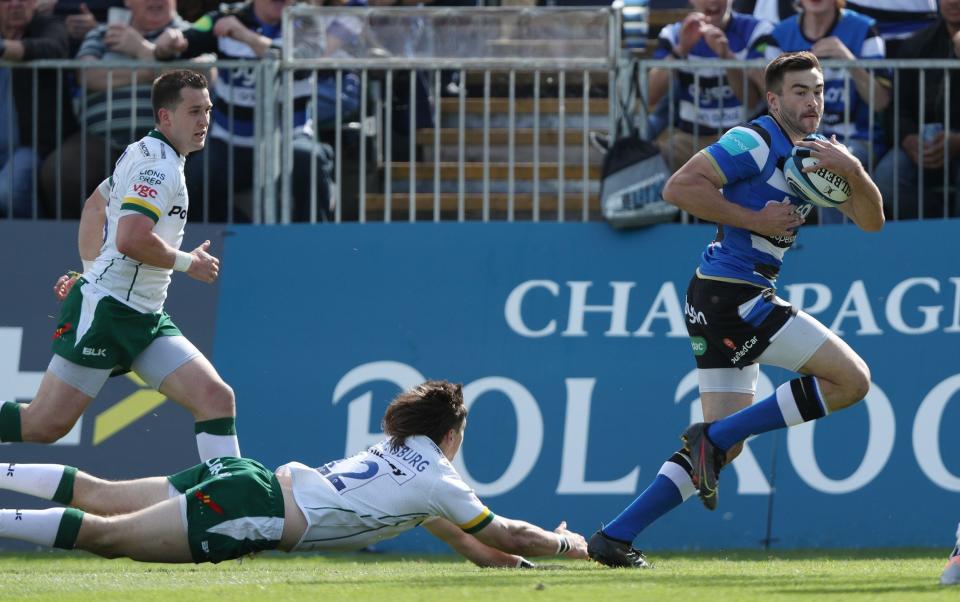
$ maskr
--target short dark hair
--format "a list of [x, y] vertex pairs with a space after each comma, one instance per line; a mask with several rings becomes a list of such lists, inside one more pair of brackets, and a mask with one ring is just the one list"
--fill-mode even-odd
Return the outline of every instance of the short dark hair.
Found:
[[151, 97], [152, 106], [156, 123], [160, 122], [159, 110], [163, 108], [174, 111], [182, 99], [181, 90], [185, 88], [202, 89], [208, 88], [207, 78], [202, 73], [185, 69], [167, 71], [155, 79], [152, 86]]
[[395, 450], [403, 445], [408, 436], [426, 435], [439, 446], [450, 429], [460, 429], [467, 415], [467, 409], [464, 403], [461, 385], [439, 380], [430, 380], [398, 395], [389, 405], [382, 421], [383, 432], [390, 437], [391, 447]]
[[772, 60], [765, 69], [765, 83], [766, 91], [773, 92], [778, 95], [782, 94], [782, 86], [785, 73], [789, 72], [816, 69], [822, 73], [822, 68], [816, 56], [808, 51], [784, 53]]

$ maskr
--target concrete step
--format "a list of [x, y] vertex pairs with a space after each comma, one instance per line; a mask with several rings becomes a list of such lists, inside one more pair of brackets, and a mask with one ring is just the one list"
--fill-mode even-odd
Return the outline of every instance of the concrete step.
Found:
[[[542, 148], [549, 145], [557, 145], [561, 136], [561, 131], [555, 128], [543, 128], [538, 131], [536, 136]], [[514, 143], [519, 146], [523, 145], [532, 146], [534, 139], [534, 130], [530, 128], [515, 128], [513, 132]], [[510, 132], [507, 128], [496, 128], [490, 130], [488, 138], [490, 146], [509, 144]], [[439, 133], [441, 145], [458, 145], [460, 137], [460, 132], [458, 128], [440, 128]], [[568, 147], [582, 145], [584, 134], [581, 129], [569, 129], [562, 132], [563, 141]], [[465, 145], [483, 145], [484, 137], [482, 130], [470, 129], [465, 129], [463, 134]], [[417, 131], [417, 143], [426, 146], [433, 145], [435, 136], [435, 130], [431, 128], [422, 128]], [[604, 129], [599, 132], [605, 134], [608, 130]]]
[[[414, 197], [414, 212], [418, 220], [431, 220], [435, 215], [445, 220], [451, 219], [483, 217], [484, 211], [484, 195], [479, 193], [463, 194], [462, 205], [460, 195], [455, 193], [443, 193], [437, 196], [431, 193], [416, 193]], [[509, 219], [511, 215], [510, 195], [503, 193], [490, 193], [488, 197], [487, 214], [493, 219]], [[557, 194], [542, 194], [537, 196], [538, 207], [537, 214], [541, 219], [555, 221], [560, 214], [560, 200]], [[368, 194], [365, 198], [365, 218], [373, 221], [385, 219], [388, 198], [382, 194]], [[520, 219], [528, 219], [534, 215], [534, 195], [527, 193], [513, 194], [512, 217]], [[563, 217], [569, 221], [583, 221], [583, 194], [565, 194], [563, 201]], [[410, 218], [410, 195], [397, 193], [390, 196], [390, 217], [394, 222]], [[599, 199], [595, 193], [587, 197], [587, 222], [601, 219]]]
[[[584, 104], [582, 97], [565, 97], [562, 104], [558, 98], [539, 98], [539, 115], [556, 115], [563, 108], [567, 116], [583, 116]], [[465, 114], [483, 114], [488, 102], [490, 115], [508, 115], [510, 110], [510, 99], [502, 97], [492, 97], [487, 99], [470, 97], [463, 100]], [[609, 101], [605, 98], [589, 98], [587, 104], [588, 115], [597, 115], [607, 117], [609, 110]], [[513, 101], [515, 115], [526, 114], [532, 115], [538, 102], [532, 98], [518, 98]], [[456, 97], [441, 98], [441, 115], [458, 115], [460, 108], [460, 99]]]
[[[559, 162], [561, 130], [555, 129], [540, 129], [535, 136], [533, 128], [515, 128], [513, 132], [514, 154], [514, 161], [529, 162], [533, 160], [533, 143], [535, 139], [539, 142], [538, 157], [540, 161]], [[442, 128], [438, 130], [424, 128], [417, 131], [416, 143], [421, 146], [424, 159], [428, 161], [434, 160], [434, 151], [435, 137], [439, 136], [440, 148], [440, 160], [445, 161], [457, 161], [459, 157], [460, 132], [458, 128]], [[589, 145], [587, 134], [581, 129], [569, 129], [562, 131], [564, 162], [582, 162], [584, 142], [587, 141], [588, 162], [598, 164], [603, 163], [603, 153]], [[489, 149], [488, 160], [501, 162], [509, 160], [509, 144], [512, 132], [505, 128], [491, 129], [487, 141]], [[464, 157], [466, 161], [481, 162], [484, 158], [484, 136], [482, 130], [463, 128]], [[600, 133], [606, 134], [607, 130], [603, 128]]]
[[[585, 175], [589, 181], [597, 181], [601, 174], [601, 165], [589, 165], [585, 174], [582, 163], [565, 163], [561, 171], [558, 163], [543, 162], [539, 164], [539, 169], [535, 170], [533, 163], [525, 162], [517, 162], [513, 164], [512, 174], [515, 181], [532, 181], [536, 172], [541, 182], [557, 180], [562, 176], [565, 182], [582, 182]], [[496, 180], [507, 181], [511, 173], [511, 165], [505, 162], [491, 162], [486, 166], [487, 174], [483, 162], [465, 162], [463, 166], [465, 180], [483, 180], [486, 176], [492, 181]], [[457, 162], [420, 162], [415, 164], [415, 175], [417, 179], [431, 181], [434, 177], [435, 167], [439, 165], [439, 176], [442, 181], [456, 183], [459, 177], [459, 166]], [[391, 178], [395, 181], [407, 181], [411, 170], [411, 164], [406, 162], [390, 162]]]

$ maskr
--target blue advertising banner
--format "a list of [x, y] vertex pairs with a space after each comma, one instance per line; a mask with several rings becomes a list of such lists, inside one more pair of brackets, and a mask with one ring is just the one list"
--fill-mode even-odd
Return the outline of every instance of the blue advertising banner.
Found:
[[[0, 445], [3, 462], [68, 464], [105, 478], [120, 479], [169, 474], [199, 462], [191, 414], [130, 374], [110, 379], [69, 434], [52, 445], [21, 443]], [[0, 300], [0, 400], [30, 401], [36, 393], [51, 357], [51, 344], [60, 307], [52, 291], [55, 281], [67, 270], [81, 270], [77, 247], [77, 223], [0, 221], [0, 255], [3, 267]], [[183, 333], [209, 358], [214, 336], [214, 315], [217, 305], [218, 285], [203, 284], [181, 274], [174, 276], [165, 308]], [[219, 256], [223, 249], [223, 228], [197, 225], [188, 226], [183, 248], [192, 249], [208, 238], [212, 241], [211, 253]], [[0, 508], [39, 508], [51, 506], [50, 502], [0, 490]], [[25, 548], [3, 539], [0, 543], [4, 548]]]
[[[294, 459], [314, 466], [350, 454], [380, 438], [379, 420], [389, 400], [400, 390], [430, 377], [463, 382], [471, 416], [457, 468], [495, 513], [552, 527], [561, 520], [587, 535], [612, 518], [650, 482], [666, 458], [680, 446], [679, 433], [701, 414], [697, 383], [683, 307], [686, 286], [713, 228], [670, 225], [619, 233], [602, 224], [465, 224], [346, 224], [334, 226], [236, 227], [226, 246], [213, 361], [237, 392], [241, 443], [245, 454], [273, 466]], [[722, 475], [719, 510], [710, 514], [694, 499], [647, 530], [637, 542], [643, 549], [750, 548], [769, 537], [777, 547], [949, 545], [960, 513], [960, 454], [955, 453], [960, 411], [960, 281], [953, 241], [957, 221], [889, 224], [881, 234], [866, 234], [851, 226], [807, 228], [787, 256], [779, 293], [841, 335], [871, 365], [873, 385], [865, 402], [816, 423], [757, 437]], [[794, 375], [782, 370], [763, 368], [758, 393], [763, 397]], [[425, 536], [410, 536], [382, 545], [384, 549], [440, 549]]]

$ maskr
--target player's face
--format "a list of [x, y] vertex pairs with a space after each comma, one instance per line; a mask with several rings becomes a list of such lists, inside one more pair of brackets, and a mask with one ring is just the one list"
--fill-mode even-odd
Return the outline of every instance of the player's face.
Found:
[[720, 27], [728, 20], [732, 7], [732, 0], [690, 0], [693, 9], [704, 14], [708, 23], [715, 26]]
[[210, 111], [212, 106], [207, 89], [188, 88], [181, 89], [181, 101], [174, 111], [167, 111], [161, 122], [166, 127], [164, 132], [176, 147], [178, 151], [185, 155], [202, 149], [205, 143], [207, 132], [210, 122]]
[[823, 75], [819, 70], [811, 69], [804, 71], [793, 71], [785, 73], [781, 94], [769, 93], [768, 97], [771, 113], [778, 117], [782, 125], [797, 133], [804, 135], [814, 133], [818, 128], [823, 114], [824, 102], [823, 92], [824, 86]]

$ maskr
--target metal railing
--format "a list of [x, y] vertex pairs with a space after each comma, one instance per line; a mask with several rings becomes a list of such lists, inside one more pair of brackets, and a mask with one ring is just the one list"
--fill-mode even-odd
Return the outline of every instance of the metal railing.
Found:
[[[235, 160], [238, 142], [226, 135], [226, 165], [211, 165], [208, 152], [200, 152], [187, 163], [193, 178], [191, 219], [277, 223], [300, 221], [532, 220], [581, 221], [599, 219], [598, 187], [602, 154], [588, 143], [591, 133], [610, 131], [618, 116], [618, 99], [628, 88], [619, 51], [620, 13], [606, 9], [343, 9], [296, 7], [284, 13], [285, 53], [254, 61], [152, 63], [139, 61], [49, 61], [0, 65], [31, 81], [32, 103], [28, 152], [45, 160], [18, 181], [11, 171], [0, 174], [0, 217], [75, 219], [84, 199], [109, 172], [120, 151], [153, 125], [135, 118], [145, 98], [127, 92], [150, 79], [149, 70], [189, 67], [230, 76], [220, 90], [231, 97], [239, 72], [252, 84], [252, 131], [249, 167]], [[906, 194], [896, 185], [886, 199], [891, 217], [929, 217], [933, 207], [938, 215], [956, 216], [957, 183], [951, 169], [943, 169], [931, 193], [931, 172], [918, 171], [916, 186]], [[825, 61], [825, 68], [842, 70], [847, 95], [853, 85], [848, 68], [858, 66], [873, 74], [891, 72], [893, 103], [915, 93], [922, 108], [927, 91], [922, 77], [917, 90], [902, 90], [901, 74], [918, 70], [943, 73], [943, 105], [949, 108], [951, 74], [958, 62], [889, 60], [864, 62]], [[641, 61], [640, 84], [646, 94], [651, 69], [762, 69], [764, 61], [649, 61]], [[339, 23], [363, 34], [357, 43], [330, 54], [329, 30]], [[865, 164], [876, 174], [879, 161], [878, 116], [870, 113]], [[87, 125], [96, 91], [89, 86], [89, 70], [98, 70], [106, 86], [97, 100], [102, 120], [95, 132]], [[668, 141], [674, 132], [678, 92], [673, 76], [664, 100]], [[73, 106], [74, 111], [40, 115], [40, 93], [57, 106]], [[893, 182], [910, 167], [898, 151], [889, 162]], [[225, 104], [225, 129], [232, 132], [239, 118], [232, 103]], [[897, 141], [903, 129], [895, 111], [887, 132]], [[705, 88], [694, 72], [691, 94], [699, 100]], [[692, 131], [696, 148], [709, 140], [697, 124]], [[14, 192], [25, 183], [29, 194], [15, 207]], [[652, 113], [639, 106], [637, 117], [645, 128]], [[10, 136], [3, 150], [10, 157], [18, 147]], [[63, 145], [70, 133], [76, 118], [75, 145]], [[10, 85], [0, 101], [15, 106]], [[933, 120], [922, 112], [917, 116], [921, 129]], [[3, 115], [8, 131], [14, 129], [15, 115]], [[56, 149], [45, 149], [39, 139], [57, 140]], [[693, 121], [699, 123], [700, 103], [692, 103]], [[849, 106], [842, 121], [849, 125], [853, 117]], [[948, 110], [942, 128], [952, 129]], [[945, 144], [946, 166], [951, 160], [949, 144]], [[130, 86], [113, 86], [113, 80], [128, 81]], [[742, 109], [738, 121], [751, 116]]]
[[[202, 184], [191, 186], [191, 217], [271, 223], [291, 221], [525, 219], [587, 220], [595, 216], [599, 156], [587, 144], [590, 131], [606, 128], [612, 116], [607, 86], [614, 78], [619, 46], [618, 13], [607, 9], [496, 8], [492, 9], [344, 9], [297, 7], [285, 13], [285, 55], [249, 61], [155, 63], [138, 61], [39, 61], [28, 64], [3, 64], [19, 76], [30, 73], [35, 90], [45, 70], [56, 80], [56, 106], [73, 105], [75, 110], [39, 117], [35, 92], [31, 126], [55, 130], [56, 149], [44, 149], [34, 131], [30, 150], [46, 164], [31, 171], [27, 211], [13, 205], [14, 178], [8, 178], [8, 200], [0, 215], [33, 218], [77, 218], [82, 201], [108, 173], [120, 152], [153, 125], [131, 118], [118, 128], [117, 106], [135, 115], [145, 99], [111, 80], [140, 83], [135, 71], [189, 66], [226, 77], [228, 89], [241, 75], [253, 84], [253, 129], [250, 168], [236, 160], [234, 139], [226, 137], [228, 161], [211, 165], [209, 148], [188, 159], [187, 176], [202, 171]], [[107, 81], [99, 109], [108, 134], [92, 142], [87, 127], [88, 100], [97, 91], [87, 85], [89, 70], [98, 70]], [[339, 25], [361, 32], [360, 42], [328, 53], [329, 33]], [[234, 131], [234, 104], [226, 103], [227, 130]], [[333, 207], [323, 205], [327, 185], [332, 185]], [[10, 137], [7, 150], [12, 154], [16, 146]], [[225, 189], [224, 199], [210, 191]], [[244, 177], [253, 182], [233, 186]], [[8, 88], [8, 107], [15, 104]], [[78, 118], [77, 133], [69, 122]], [[232, 98], [232, 89], [219, 91]]]

